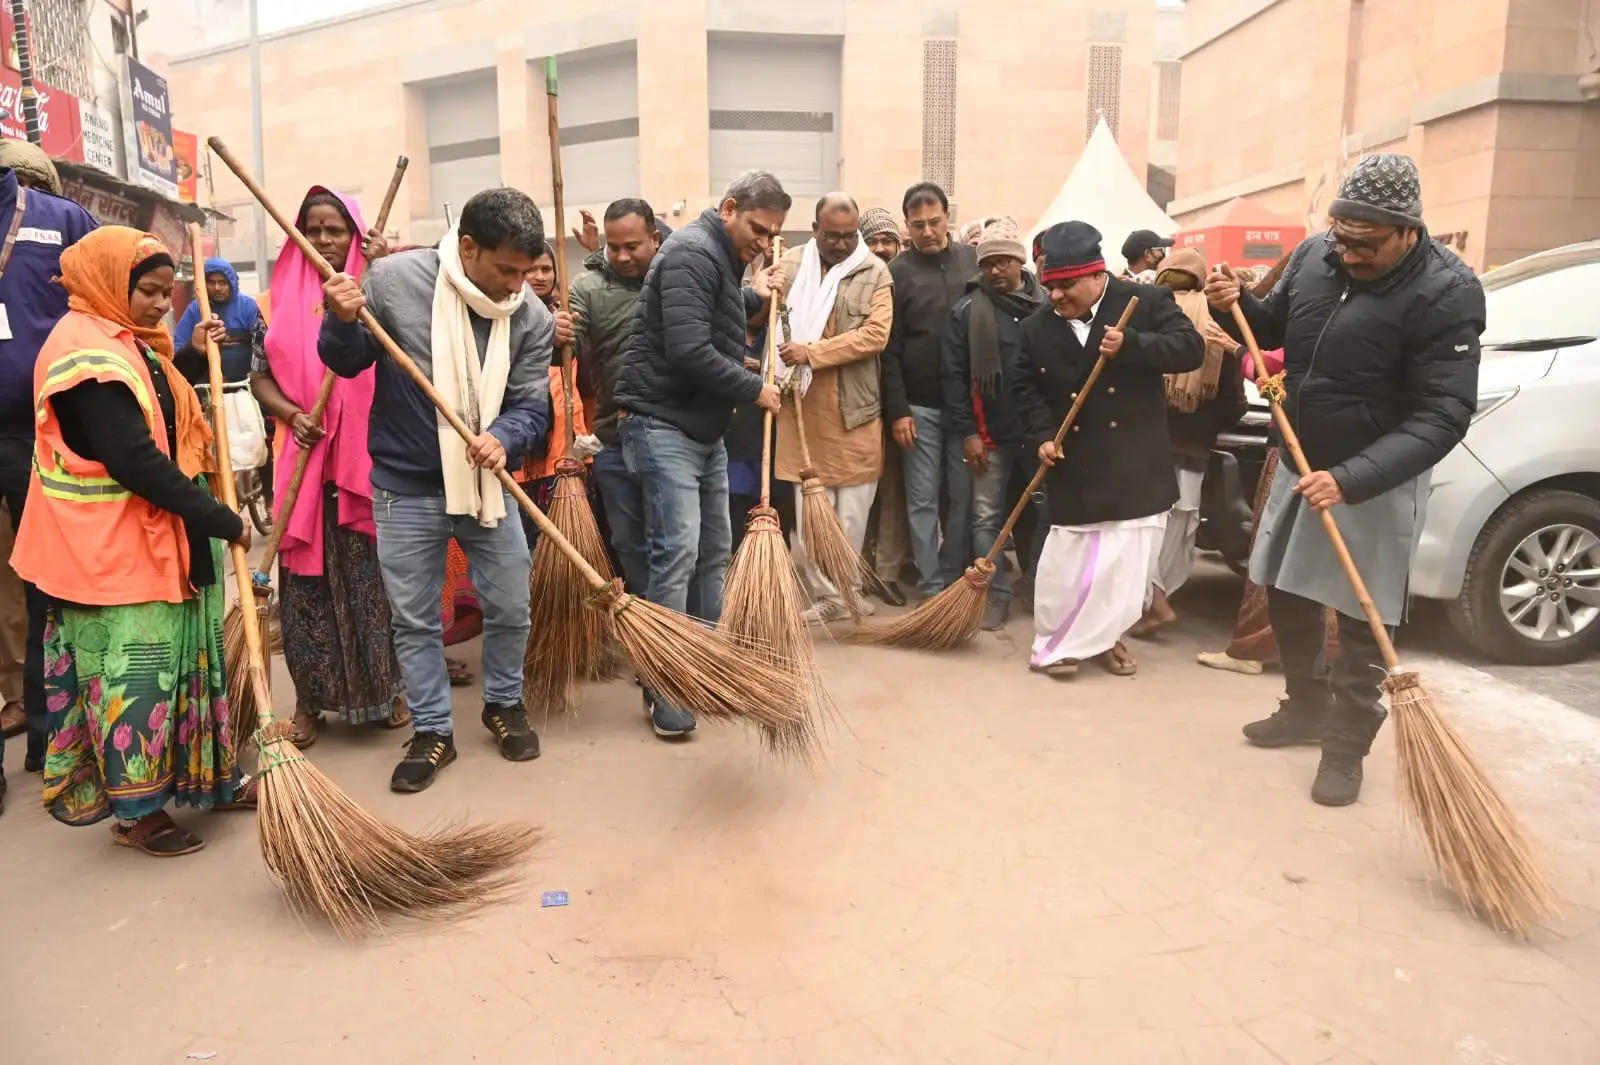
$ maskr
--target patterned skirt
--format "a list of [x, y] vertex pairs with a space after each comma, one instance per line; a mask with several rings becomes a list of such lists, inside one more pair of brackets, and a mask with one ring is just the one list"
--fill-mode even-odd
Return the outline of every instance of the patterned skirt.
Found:
[[[44, 640], [45, 686], [50, 739], [44, 770], [44, 804], [54, 818], [69, 825], [88, 825], [112, 815], [130, 821], [162, 809], [169, 802], [206, 809], [233, 798], [237, 776], [228, 718], [227, 686], [224, 679], [222, 625], [224, 597], [220, 580], [185, 602], [86, 607], [57, 604], [51, 611]], [[224, 573], [220, 543], [212, 541], [215, 573]]]
[[320, 576], [294, 575], [279, 564], [281, 625], [286, 663], [295, 686], [298, 707], [310, 712], [339, 716], [353, 724], [389, 720], [394, 700], [404, 691], [393, 644], [391, 615], [373, 541], [361, 533], [339, 526], [335, 485], [324, 485], [324, 573]]

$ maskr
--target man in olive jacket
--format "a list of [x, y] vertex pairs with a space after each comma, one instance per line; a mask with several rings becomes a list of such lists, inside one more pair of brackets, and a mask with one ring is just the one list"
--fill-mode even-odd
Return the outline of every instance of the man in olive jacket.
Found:
[[[1205, 288], [1219, 324], [1235, 333], [1231, 310], [1239, 304], [1263, 348], [1283, 347], [1287, 412], [1313, 472], [1303, 478], [1287, 456], [1275, 478], [1256, 533], [1250, 576], [1268, 592], [1269, 616], [1280, 650], [1287, 695], [1273, 715], [1245, 726], [1244, 734], [1257, 747], [1321, 744], [1322, 754], [1311, 797], [1322, 805], [1347, 805], [1359, 798], [1363, 760], [1386, 714], [1378, 703], [1385, 669], [1377, 643], [1316, 512], [1330, 507], [1384, 624], [1392, 628], [1403, 619], [1410, 567], [1424, 519], [1431, 469], [1463, 439], [1475, 409], [1485, 299], [1479, 280], [1458, 257], [1430, 238], [1422, 220], [1420, 184], [1415, 163], [1404, 155], [1380, 154], [1361, 159], [1330, 206], [1331, 230], [1305, 240], [1292, 255], [1281, 280], [1263, 300], [1243, 292], [1226, 267], [1214, 274]], [[1323, 607], [1338, 612], [1340, 652], [1325, 685], [1314, 679], [1323, 641]]]
[[592, 375], [595, 391], [595, 416], [591, 428], [604, 447], [593, 459], [593, 474], [600, 494], [612, 547], [621, 566], [625, 585], [633, 594], [648, 595], [643, 499], [640, 484], [625, 467], [617, 429], [618, 413], [614, 395], [626, 349], [633, 332], [637, 300], [645, 276], [661, 245], [657, 221], [649, 204], [641, 199], [621, 199], [609, 204], [604, 214], [604, 249], [594, 251], [585, 261], [585, 272], [572, 282], [570, 300], [580, 352], [579, 362]]

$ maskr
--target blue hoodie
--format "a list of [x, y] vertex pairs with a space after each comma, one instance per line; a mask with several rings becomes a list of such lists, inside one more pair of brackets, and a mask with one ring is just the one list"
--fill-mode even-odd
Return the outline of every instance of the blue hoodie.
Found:
[[[251, 366], [252, 337], [261, 317], [254, 299], [240, 292], [237, 273], [226, 259], [214, 257], [205, 261], [204, 275], [222, 274], [228, 281], [232, 295], [224, 302], [211, 304], [211, 312], [222, 319], [227, 331], [226, 340], [219, 346], [224, 379], [230, 383], [247, 379]], [[195, 300], [186, 308], [174, 331], [175, 348], [180, 352], [189, 347], [199, 320], [199, 302]], [[205, 283], [202, 277], [196, 284]]]

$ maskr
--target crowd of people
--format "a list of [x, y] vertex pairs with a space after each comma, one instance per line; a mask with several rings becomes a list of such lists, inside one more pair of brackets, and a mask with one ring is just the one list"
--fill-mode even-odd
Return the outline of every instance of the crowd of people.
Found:
[[[314, 744], [324, 718], [414, 730], [390, 786], [420, 792], [457, 757], [450, 686], [471, 680], [446, 645], [482, 633], [482, 722], [507, 760], [533, 760], [541, 750], [523, 698], [533, 528], [493, 475], [507, 467], [545, 503], [562, 460], [585, 463], [591, 501], [627, 589], [655, 603], [715, 624], [729, 561], [759, 493], [762, 449], [773, 448], [774, 496], [820, 626], [847, 617], [846, 598], [804, 554], [798, 481], [815, 476], [870, 570], [859, 593], [895, 607], [938, 594], [995, 545], [1014, 506], [1024, 512], [989, 587], [984, 629], [1004, 628], [1018, 596], [1032, 606], [1031, 670], [1064, 681], [1092, 662], [1123, 678], [1139, 667], [1130, 640], [1159, 632], [1194, 559], [1201, 481], [1216, 435], [1240, 416], [1249, 366], [1233, 308], [1279, 356], [1313, 473], [1276, 463], [1262, 481], [1254, 563], [1235, 645], [1204, 664], [1258, 672], [1274, 633], [1288, 693], [1276, 713], [1244, 730], [1257, 745], [1323, 744], [1313, 798], [1342, 805], [1359, 794], [1361, 761], [1382, 719], [1375, 645], [1308, 510], [1335, 507], [1388, 625], [1398, 623], [1429, 470], [1462, 436], [1471, 414], [1484, 298], [1472, 273], [1426, 236], [1415, 168], [1404, 156], [1372, 156], [1354, 168], [1320, 233], [1260, 278], [1148, 233], [1127, 236], [1121, 276], [1108, 272], [1102, 234], [1080, 220], [1051, 225], [1028, 245], [1013, 218], [996, 214], [953, 238], [947, 194], [928, 181], [911, 185], [895, 214], [834, 191], [814, 203], [808, 241], [773, 254], [794, 205], [774, 175], [752, 170], [674, 233], [642, 198], [619, 199], [574, 232], [590, 253], [575, 278], [557, 278], [556, 239], [529, 196], [505, 186], [473, 195], [437, 246], [392, 249], [351, 198], [314, 186], [300, 202], [295, 225], [339, 272], [327, 282], [290, 242], [271, 272], [270, 325], [224, 261], [204, 264], [213, 317], [189, 309], [168, 329], [177, 255], [148, 234], [95, 222], [13, 160], [0, 173], [0, 219], [55, 238], [8, 241], [0, 298], [9, 307], [0, 473], [16, 540], [10, 564], [26, 586], [26, 635], [0, 644], [25, 662], [23, 690], [7, 689], [7, 730], [28, 731], [27, 770], [43, 771], [46, 806], [70, 825], [113, 818], [116, 841], [165, 856], [201, 845], [165, 808], [249, 808], [255, 799], [230, 735], [221, 643], [223, 543], [249, 544], [248, 527], [210, 495], [211, 433], [192, 384], [208, 338], [279, 428], [275, 494], [283, 502], [304, 451], [304, 491], [284, 507], [275, 585], [298, 745]], [[473, 434], [465, 444], [361, 322], [363, 309], [407, 352]], [[695, 729], [695, 711], [642, 686], [642, 708], [658, 735], [679, 739]], [[1023, 489], [1043, 464], [1043, 491], [1023, 501]], [[762, 365], [771, 320], [779, 366]]]

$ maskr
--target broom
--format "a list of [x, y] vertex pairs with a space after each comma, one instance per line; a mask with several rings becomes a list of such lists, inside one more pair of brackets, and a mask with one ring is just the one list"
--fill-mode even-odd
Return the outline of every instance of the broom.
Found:
[[[274, 624], [275, 612], [271, 579], [272, 567], [289, 519], [293, 513], [307, 470], [311, 448], [301, 448], [290, 481], [277, 509], [277, 517], [266, 544], [260, 566], [253, 573], [254, 602], [262, 630], [269, 633], [271, 653], [282, 653], [282, 629]], [[240, 601], [230, 608], [224, 619], [224, 649], [234, 744], [238, 750], [256, 728], [257, 714], [245, 664], [246, 652]], [[408, 157], [400, 155], [373, 228], [383, 232], [409, 162]], [[337, 378], [333, 371], [326, 371], [309, 417], [319, 428]]]
[[[324, 775], [289, 741], [290, 722], [273, 717], [258, 614], [252, 610], [240, 611], [246, 649], [245, 666], [262, 725], [255, 738], [260, 750], [258, 825], [265, 864], [295, 910], [321, 912], [340, 935], [349, 937], [379, 928], [383, 915], [397, 913], [417, 917], [443, 917], [508, 892], [514, 878], [513, 864], [539, 841], [539, 831], [528, 825], [469, 826], [416, 838], [374, 818]], [[220, 353], [208, 335], [206, 341], [217, 456], [216, 484], [225, 505], [237, 510], [223, 396]], [[230, 548], [240, 601], [254, 594], [245, 549], [234, 543]], [[204, 285], [196, 290], [203, 318], [210, 315]], [[199, 256], [200, 227], [190, 224], [190, 239]]]
[[[587, 590], [582, 573], [572, 565], [558, 545], [541, 538], [534, 550], [530, 576], [531, 632], [525, 653], [523, 698], [527, 708], [559, 713], [575, 712], [580, 701], [580, 681], [604, 679], [614, 675], [617, 657], [602, 614], [585, 609]], [[549, 518], [605, 582], [615, 577], [608, 552], [587, 497], [583, 463], [571, 457], [575, 433], [575, 389], [571, 345], [561, 345], [560, 360], [565, 426], [549, 510]], [[546, 58], [548, 123], [556, 227], [555, 254], [560, 307], [569, 310], [564, 228], [564, 186], [561, 163], [556, 59]]]
[[[849, 634], [850, 642], [904, 647], [927, 650], [947, 650], [961, 645], [975, 635], [981, 625], [987, 601], [988, 589], [1004, 546], [1032, 496], [1050, 469], [1041, 462], [985, 557], [977, 559], [958, 580], [905, 615], [886, 623], [858, 627]], [[1108, 360], [1101, 353], [1080, 389], [1053, 440], [1059, 449]], [[1140, 301], [1132, 296], [1119, 318], [1116, 328], [1124, 329]]]
[[[842, 598], [854, 620], [861, 618], [860, 584], [867, 579], [877, 583], [878, 578], [852, 544], [820, 479], [811, 457], [804, 420], [803, 395], [797, 379], [792, 377], [788, 393], [793, 397], [798, 444], [801, 456], [802, 535], [807, 556]], [[787, 311], [782, 317], [787, 326]]]
[[[1472, 913], [1486, 919], [1498, 930], [1526, 937], [1533, 922], [1556, 914], [1555, 901], [1520, 822], [1415, 673], [1402, 668], [1392, 641], [1329, 509], [1318, 512], [1342, 568], [1369, 623], [1387, 670], [1384, 685], [1394, 712], [1400, 781], [1410, 817], [1422, 832], [1435, 865]], [[1259, 391], [1271, 404], [1276, 426], [1302, 477], [1313, 472], [1284, 408], [1283, 374], [1270, 377], [1251, 327], [1237, 302], [1232, 309], [1234, 320], [1252, 356]]]
[[[503, 467], [494, 475], [541, 530], [542, 537], [552, 538], [592, 590], [586, 605], [608, 617], [611, 631], [633, 662], [644, 683], [674, 703], [692, 708], [712, 720], [752, 721], [759, 725], [785, 726], [800, 715], [800, 691], [793, 675], [758, 661], [690, 618], [626, 593], [619, 579], [606, 580], [579, 552]], [[470, 429], [442, 398], [428, 378], [398, 346], [367, 309], [360, 310], [359, 320], [465, 442], [474, 438]], [[259, 185], [219, 138], [211, 137], [207, 144], [326, 278], [334, 273], [309, 242], [269, 200]]]
[[[784, 725], [762, 727], [763, 740], [773, 753], [802, 762], [813, 762], [819, 746], [818, 718], [833, 707], [820, 679], [808, 626], [803, 619], [807, 599], [783, 535], [777, 511], [770, 505], [773, 413], [764, 412], [760, 503], [749, 512], [746, 533], [728, 571], [718, 631], [772, 667], [792, 673], [804, 697], [802, 714]], [[779, 299], [774, 293], [768, 322], [765, 379], [769, 385], [775, 380]], [[775, 239], [773, 261], [778, 261], [779, 250]]]

